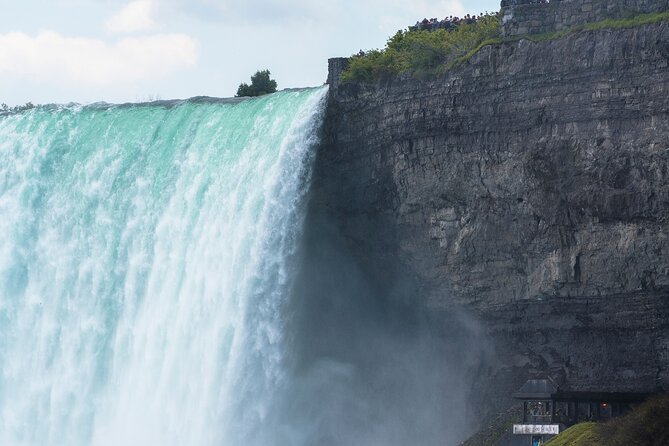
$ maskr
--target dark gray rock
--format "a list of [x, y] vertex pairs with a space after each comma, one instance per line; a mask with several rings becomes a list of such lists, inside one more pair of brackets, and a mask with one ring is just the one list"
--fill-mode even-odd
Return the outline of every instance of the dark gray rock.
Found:
[[494, 346], [494, 357], [481, 367], [472, 401], [482, 413], [502, 404], [529, 377], [556, 376], [569, 388], [583, 390], [652, 391], [669, 384], [669, 23], [627, 29], [576, 33], [556, 41], [532, 42], [525, 40], [485, 47], [465, 65], [429, 82], [405, 76], [377, 85], [339, 83], [338, 74], [347, 61], [331, 60], [330, 93], [323, 147], [317, 158], [311, 206], [337, 226], [345, 243], [371, 282], [390, 291], [402, 285], [402, 298], [438, 317], [455, 309], [467, 311], [483, 323]]
[[554, 0], [547, 2], [540, 0], [502, 0], [502, 31], [505, 36], [514, 36], [547, 33], [566, 30], [572, 27], [600, 21], [607, 19], [624, 19], [640, 13], [644, 14], [663, 12], [669, 10], [669, 0]]

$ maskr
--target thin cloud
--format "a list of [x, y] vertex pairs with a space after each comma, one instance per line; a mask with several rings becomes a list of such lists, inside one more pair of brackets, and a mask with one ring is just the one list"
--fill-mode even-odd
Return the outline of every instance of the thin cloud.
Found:
[[136, 0], [126, 5], [118, 14], [109, 19], [106, 24], [108, 30], [115, 33], [130, 33], [150, 30], [156, 28], [156, 23], [153, 18], [154, 4], [152, 0]]
[[[404, 0], [343, 0], [336, 2], [319, 2], [312, 0], [165, 0], [170, 4], [175, 5], [183, 11], [193, 14], [207, 21], [218, 21], [234, 24], [262, 24], [269, 23], [276, 26], [287, 23], [336, 23], [340, 26], [345, 26], [347, 22], [365, 22], [370, 24], [387, 21], [390, 16], [398, 23], [397, 17], [409, 18], [429, 16], [436, 17], [451, 15], [463, 15], [466, 9], [461, 0], [415, 0], [411, 2]], [[414, 23], [406, 23], [407, 26]]]
[[416, 15], [425, 17], [429, 16], [430, 17], [443, 18], [449, 15], [458, 15], [460, 16], [465, 14], [466, 9], [460, 0], [421, 0], [412, 3], [411, 8], [406, 10], [405, 12], [416, 11]]
[[197, 59], [197, 46], [193, 39], [183, 34], [163, 34], [133, 38], [125, 38], [111, 44], [95, 39], [65, 37], [53, 31], [43, 31], [34, 37], [18, 32], [0, 35], [0, 79], [7, 76], [24, 78], [43, 83], [51, 83], [63, 81], [81, 85], [96, 86], [107, 86], [133, 83], [158, 78], [184, 68], [195, 66]]

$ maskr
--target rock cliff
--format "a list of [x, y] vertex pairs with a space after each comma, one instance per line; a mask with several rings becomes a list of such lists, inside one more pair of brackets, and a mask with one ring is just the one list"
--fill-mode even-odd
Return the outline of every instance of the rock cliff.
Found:
[[482, 323], [494, 353], [479, 369], [473, 403], [481, 413], [504, 400], [528, 377], [550, 374], [563, 380], [565, 387], [582, 390], [652, 391], [669, 385], [669, 26], [668, 22], [625, 29], [580, 32], [557, 39], [538, 42], [522, 40], [483, 47], [469, 62], [436, 79], [422, 80], [403, 75], [381, 84], [340, 83], [338, 73], [345, 67], [346, 59], [330, 60], [330, 94], [323, 147], [317, 157], [311, 206], [336, 226], [347, 249], [376, 286], [430, 312], [436, 319], [456, 309], [466, 311]]
[[505, 36], [514, 36], [547, 33], [565, 30], [577, 26], [609, 19], [622, 19], [639, 14], [657, 13], [669, 10], [669, 0], [554, 0], [550, 1], [534, 0], [502, 0], [502, 31]]

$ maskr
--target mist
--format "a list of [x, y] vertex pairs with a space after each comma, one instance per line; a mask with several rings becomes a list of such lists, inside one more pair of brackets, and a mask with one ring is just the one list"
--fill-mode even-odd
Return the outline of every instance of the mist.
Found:
[[278, 431], [282, 438], [273, 444], [337, 446], [342, 445], [456, 445], [472, 430], [473, 424], [468, 402], [475, 376], [486, 356], [486, 344], [480, 326], [461, 310], [428, 311], [413, 280], [397, 272], [399, 268], [389, 268], [386, 277], [372, 278], [369, 265], [356, 254], [350, 241], [343, 237], [335, 219], [319, 201], [312, 199], [309, 204], [302, 243], [297, 261], [299, 268], [286, 320], [290, 321], [290, 381], [280, 403]]

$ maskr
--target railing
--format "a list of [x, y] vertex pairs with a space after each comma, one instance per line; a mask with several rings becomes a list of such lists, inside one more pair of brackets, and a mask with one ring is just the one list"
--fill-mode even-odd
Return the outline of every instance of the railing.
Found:
[[530, 423], [540, 424], [545, 423], [549, 423], [553, 420], [550, 414], [545, 414], [543, 415], [527, 415], [527, 422]]
[[560, 1], [561, 0], [501, 0], [501, 7], [516, 6], [529, 5], [548, 4], [548, 3]]

